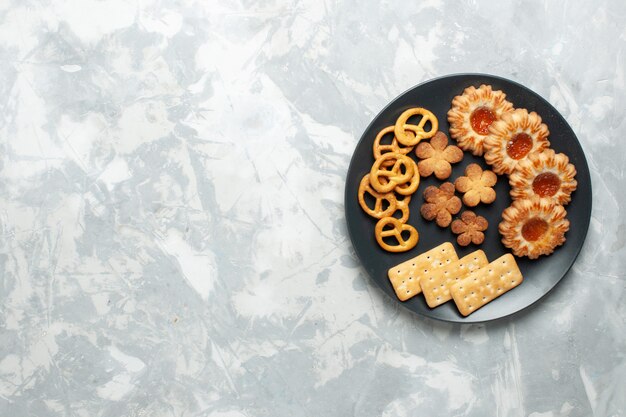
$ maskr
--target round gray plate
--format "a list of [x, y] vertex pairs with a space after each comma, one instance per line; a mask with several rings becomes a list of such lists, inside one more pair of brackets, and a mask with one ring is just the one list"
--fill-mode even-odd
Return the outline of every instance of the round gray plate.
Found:
[[[365, 130], [354, 152], [347, 174], [345, 196], [345, 211], [349, 234], [356, 253], [366, 271], [382, 290], [403, 306], [420, 315], [444, 321], [472, 323], [493, 320], [513, 314], [533, 304], [546, 294], [565, 276], [581, 250], [590, 222], [592, 196], [589, 169], [582, 149], [574, 133], [565, 120], [551, 104], [528, 88], [507, 79], [483, 74], [458, 74], [435, 79], [416, 86], [396, 98], [379, 113]], [[431, 310], [420, 295], [404, 302], [398, 300], [387, 277], [387, 269], [447, 241], [453, 242], [459, 258], [479, 248], [484, 250], [490, 261], [510, 251], [502, 245], [498, 231], [502, 211], [511, 204], [507, 176], [499, 176], [496, 188], [497, 200], [491, 205], [480, 205], [472, 210], [490, 221], [484, 243], [478, 247], [473, 245], [464, 248], [456, 244], [456, 236], [447, 228], [440, 228], [433, 222], [428, 222], [421, 217], [419, 210], [423, 202], [423, 190], [430, 185], [439, 185], [443, 182], [432, 176], [421, 179], [420, 186], [410, 202], [410, 217], [408, 223], [416, 227], [419, 233], [419, 244], [410, 251], [402, 253], [389, 253], [380, 248], [374, 237], [375, 220], [363, 212], [356, 198], [360, 180], [370, 169], [373, 163], [372, 146], [376, 134], [385, 127], [394, 124], [398, 116], [405, 110], [412, 107], [424, 107], [432, 111], [439, 120], [439, 129], [448, 133], [449, 126], [446, 116], [454, 96], [462, 93], [465, 88], [472, 85], [490, 84], [494, 90], [502, 90], [515, 107], [537, 112], [549, 128], [551, 148], [558, 152], [564, 152], [576, 167], [578, 187], [573, 194], [571, 203], [566, 206], [571, 229], [566, 234], [567, 241], [551, 255], [532, 260], [525, 258], [516, 258], [525, 279], [522, 284], [467, 317], [460, 316], [452, 301]], [[449, 182], [464, 174], [465, 167], [474, 162], [488, 169], [482, 157], [476, 157], [465, 151], [463, 160], [454, 166]]]

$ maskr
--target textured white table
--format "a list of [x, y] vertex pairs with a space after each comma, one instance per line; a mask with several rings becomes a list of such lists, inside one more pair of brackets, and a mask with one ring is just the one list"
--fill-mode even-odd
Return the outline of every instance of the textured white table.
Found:
[[[626, 195], [624, 191], [626, 6], [625, 1], [509, 2], [377, 1], [114, 1], [2, 1], [0, 7], [0, 416], [210, 416], [214, 417], [301, 416], [626, 416], [626, 307]], [[521, 82], [549, 100], [568, 120], [586, 151], [593, 179], [593, 216], [585, 247], [569, 275], [545, 300], [520, 316], [485, 325], [460, 326], [435, 322], [407, 313], [370, 283], [355, 257], [347, 237], [343, 207], [344, 180], [350, 156], [365, 126], [389, 100], [413, 85], [430, 78], [456, 72], [488, 72]]]

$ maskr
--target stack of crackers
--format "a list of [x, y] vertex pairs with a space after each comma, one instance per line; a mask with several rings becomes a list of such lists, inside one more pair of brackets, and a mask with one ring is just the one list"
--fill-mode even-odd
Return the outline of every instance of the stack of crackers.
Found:
[[465, 317], [510, 290], [521, 284], [523, 277], [512, 254], [506, 254], [489, 263], [485, 253], [481, 250], [477, 250], [459, 259], [454, 247], [449, 241], [389, 269], [388, 276], [398, 298], [404, 301], [422, 293], [429, 307], [433, 308], [453, 299], [459, 311]]

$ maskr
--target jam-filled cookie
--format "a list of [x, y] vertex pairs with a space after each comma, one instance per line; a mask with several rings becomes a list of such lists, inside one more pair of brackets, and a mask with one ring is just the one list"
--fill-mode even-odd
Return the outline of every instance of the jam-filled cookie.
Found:
[[542, 255], [548, 255], [565, 242], [565, 234], [569, 229], [570, 224], [566, 217], [566, 212], [563, 206], [558, 204], [551, 200], [535, 197], [531, 199], [517, 200], [502, 213], [503, 220], [499, 225], [499, 230], [502, 236], [502, 243], [517, 256], [526, 256], [533, 260]]
[[450, 134], [457, 142], [461, 149], [469, 151], [473, 154], [479, 156], [483, 155], [484, 150], [483, 145], [485, 139], [490, 135], [489, 128], [493, 122], [500, 120], [503, 115], [513, 110], [513, 105], [505, 99], [506, 94], [499, 90], [493, 91], [490, 85], [482, 85], [478, 88], [471, 86], [465, 89], [462, 95], [454, 97], [451, 107], [447, 114], [450, 125]]
[[484, 140], [484, 157], [487, 163], [493, 166], [493, 170], [498, 174], [511, 174], [521, 161], [533, 154], [538, 153], [549, 147], [548, 135], [550, 131], [536, 112], [529, 112], [525, 109], [517, 109], [512, 112], [503, 115], [501, 120], [495, 122], [489, 127], [490, 135]]
[[530, 198], [534, 196], [552, 199], [563, 206], [571, 201], [571, 193], [577, 188], [576, 170], [573, 164], [569, 163], [569, 158], [562, 153], [556, 154], [552, 149], [547, 149], [542, 152], [530, 155], [527, 159], [520, 161], [516, 170], [510, 175], [509, 180], [511, 188], [510, 194], [514, 200]]

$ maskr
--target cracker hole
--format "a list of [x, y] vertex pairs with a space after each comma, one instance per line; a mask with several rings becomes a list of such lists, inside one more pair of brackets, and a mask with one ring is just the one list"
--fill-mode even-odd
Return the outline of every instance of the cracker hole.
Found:
[[476, 293], [473, 291], [471, 291], [471, 295], [474, 295]]
[[512, 279], [511, 284], [515, 284], [516, 282], [517, 281], [513, 280]]
[[430, 277], [429, 280], [432, 281], [433, 281], [433, 277]]
[[461, 286], [458, 288], [461, 290], [464, 288]]
[[460, 264], [460, 267], [463, 267], [463, 264]]
[[412, 280], [412, 277], [409, 277], [409, 280]]
[[424, 273], [427, 273], [429, 271], [426, 269], [424, 269]]
[[510, 269], [507, 273], [507, 274], [511, 274], [511, 273]]
[[402, 280], [403, 285], [405, 282], [405, 280]]
[[407, 290], [406, 293], [409, 294], [410, 292], [410, 290]]
[[437, 299], [436, 297], [437, 301], [439, 301], [441, 297], [437, 297]]
[[492, 270], [490, 269], [487, 271], [490, 273], [492, 273]]
[[467, 299], [467, 296], [464, 296], [464, 299]]
[[482, 299], [484, 301], [486, 301], [487, 297], [485, 296], [483, 296]]
[[427, 259], [430, 259], [430, 256], [427, 256]]
[[444, 287], [444, 283], [443, 282], [440, 286], [443, 288]]
[[477, 261], [477, 259], [478, 258], [474, 257], [474, 261]]
[[413, 263], [412, 266], [415, 267], [415, 263]]

